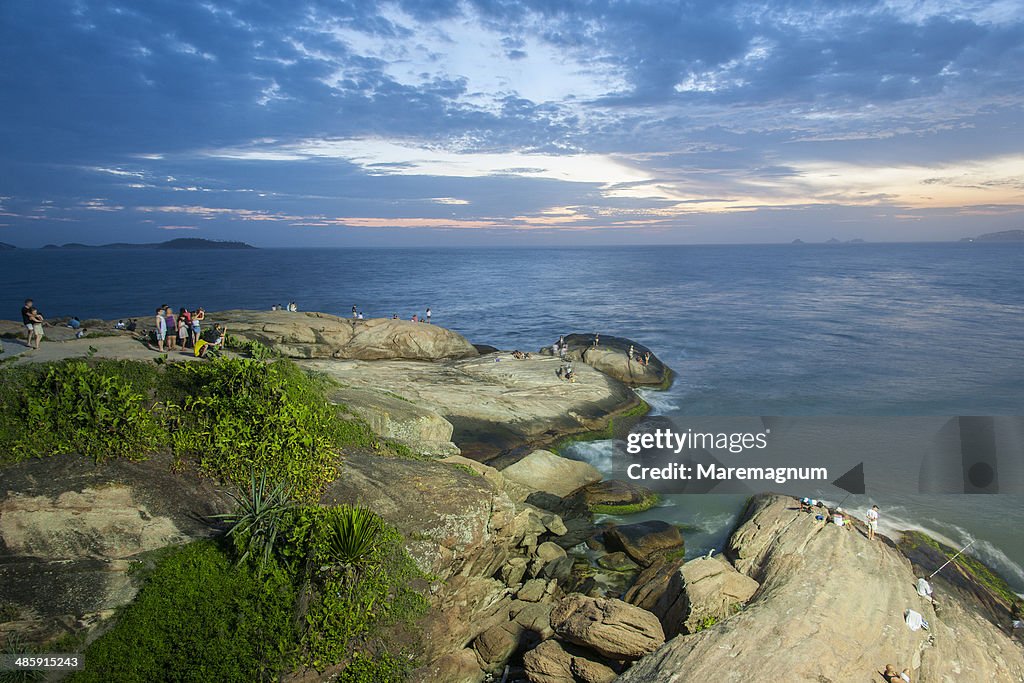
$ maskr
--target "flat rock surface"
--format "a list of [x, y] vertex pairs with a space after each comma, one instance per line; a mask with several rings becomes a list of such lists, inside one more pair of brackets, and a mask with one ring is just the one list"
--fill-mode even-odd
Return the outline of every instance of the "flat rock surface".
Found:
[[536, 450], [517, 462], [501, 470], [504, 477], [533, 490], [543, 491], [559, 497], [565, 497], [586, 485], [601, 481], [602, 475], [598, 470], [588, 463], [562, 457], [549, 451]]
[[[939, 617], [914, 590], [915, 578], [909, 562], [883, 539], [871, 542], [858, 530], [822, 524], [806, 513], [800, 513], [794, 498], [767, 495], [754, 500], [744, 522], [731, 538], [729, 551], [738, 569], [762, 583], [757, 596], [744, 610], [717, 625], [690, 636], [680, 636], [642, 660], [620, 678], [623, 683], [662, 683], [698, 680], [731, 681], [803, 681], [817, 683], [878, 683], [885, 664], [911, 668], [914, 683], [943, 683], [963, 680], [1014, 683], [1024, 680], [1024, 650], [978, 614], [951, 601]], [[904, 622], [904, 609], [918, 610], [931, 624], [931, 631], [911, 631]]]
[[233, 310], [207, 314], [207, 319], [225, 324], [229, 334], [243, 340], [258, 341], [291, 358], [329, 358], [370, 360], [387, 359], [429, 360], [478, 356], [478, 352], [466, 339], [457, 333], [436, 325], [383, 318], [358, 320], [321, 313], [303, 312]]
[[435, 412], [451, 422], [454, 428], [453, 440], [466, 455], [479, 459], [493, 456], [508, 448], [528, 442], [546, 441], [561, 435], [598, 428], [604, 425], [608, 415], [638, 405], [639, 399], [626, 385], [584, 365], [577, 365], [577, 382], [567, 382], [556, 375], [562, 361], [546, 356], [517, 361], [508, 352], [486, 356], [426, 363], [397, 360], [364, 361], [320, 360], [301, 361], [303, 367], [322, 371], [346, 387], [367, 388], [387, 391]]

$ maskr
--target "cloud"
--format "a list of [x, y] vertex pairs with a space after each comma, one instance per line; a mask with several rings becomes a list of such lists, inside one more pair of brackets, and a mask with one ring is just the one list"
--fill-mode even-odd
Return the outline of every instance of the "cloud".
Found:
[[359, 220], [367, 231], [393, 220], [417, 230], [674, 229], [698, 215], [742, 217], [761, 210], [815, 212], [828, 221], [832, 208], [891, 207], [881, 221], [948, 210], [950, 219], [981, 215], [1009, 219], [1020, 204], [1024, 131], [1024, 20], [1018, 0], [856, 0], [847, 4], [729, 0], [699, 3], [629, 0], [550, 3], [533, 0], [444, 0], [346, 3], [120, 3], [80, 0], [73, 4], [12, 3], [0, 18], [0, 61], [15, 66], [0, 76], [0, 94], [12, 105], [0, 109], [2, 212], [11, 232], [56, 236], [64, 222], [88, 231], [158, 230], [152, 219], [191, 216], [206, 228], [287, 230], [290, 223]]

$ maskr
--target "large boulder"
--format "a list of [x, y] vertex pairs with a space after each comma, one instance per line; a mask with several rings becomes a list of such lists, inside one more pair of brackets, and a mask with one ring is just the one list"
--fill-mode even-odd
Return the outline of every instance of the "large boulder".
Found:
[[436, 325], [384, 318], [364, 320], [349, 319], [323, 313], [303, 312], [231, 310], [207, 314], [208, 323], [219, 322], [227, 327], [229, 335], [243, 341], [257, 341], [288, 357], [301, 359], [324, 358], [373, 360], [389, 359], [430, 360], [471, 357], [479, 355], [472, 344], [459, 334]]
[[[653, 386], [664, 388], [670, 386], [673, 374], [671, 369], [663, 363], [645, 346], [627, 338], [605, 335], [601, 334], [595, 347], [595, 334], [571, 334], [564, 337], [568, 350], [565, 355], [569, 359], [580, 360], [600, 371], [632, 386]], [[553, 347], [548, 346], [539, 351], [544, 354], [553, 355]], [[647, 358], [645, 363], [640, 358]], [[630, 349], [633, 354], [630, 358]]]
[[635, 483], [616, 480], [607, 480], [585, 486], [580, 492], [589, 509], [597, 513], [617, 515], [630, 514], [647, 510], [655, 506], [659, 500], [658, 495], [649, 489]]
[[723, 620], [736, 612], [740, 606], [746, 604], [758, 589], [758, 583], [749, 577], [740, 573], [726, 560], [720, 557], [709, 558], [701, 557], [685, 563], [681, 560], [668, 561], [654, 565], [644, 570], [624, 597], [626, 601], [654, 613], [661, 621], [667, 637], [671, 638], [681, 633], [695, 633]]
[[553, 640], [547, 640], [534, 649], [526, 653], [523, 658], [525, 673], [530, 683], [609, 683], [617, 678], [617, 673], [609, 664], [600, 661], [579, 648]]
[[210, 481], [186, 472], [173, 472], [169, 456], [135, 463], [115, 459], [98, 468], [90, 459], [73, 456], [57, 456], [5, 466], [0, 491], [0, 614], [6, 623], [0, 630], [19, 631], [27, 640], [40, 641], [68, 632], [89, 629], [132, 599], [140, 586], [129, 565], [149, 551], [208, 537], [215, 533], [212, 516], [234, 509], [229, 495]]
[[459, 449], [451, 441], [453, 430], [452, 424], [429, 408], [419, 406], [395, 395], [369, 389], [341, 388], [333, 391], [330, 396], [332, 402], [343, 405], [350, 411], [366, 422], [375, 433], [403, 444], [418, 453], [433, 456], [445, 456], [459, 453]]
[[666, 640], [663, 628], [655, 615], [621, 600], [590, 597], [578, 594], [573, 594], [566, 597], [556, 605], [551, 614], [551, 625], [557, 635], [567, 641], [593, 651], [604, 657], [615, 660], [634, 660], [657, 649]]
[[739, 573], [724, 557], [700, 557], [685, 563], [680, 570], [684, 580], [686, 596], [689, 607], [685, 620], [682, 624], [671, 623], [671, 633], [694, 633], [730, 616], [749, 601], [759, 588], [758, 582], [746, 575]]
[[517, 462], [500, 471], [504, 477], [532, 490], [546, 492], [562, 498], [585, 486], [601, 480], [603, 475], [589, 463], [564, 458], [550, 451], [536, 450]]
[[519, 451], [526, 444], [547, 443], [563, 435], [606, 428], [611, 417], [640, 405], [640, 400], [633, 391], [622, 383], [582, 364], [578, 367], [576, 382], [567, 382], [558, 377], [559, 359], [537, 356], [519, 361], [506, 353], [488, 355], [428, 363], [403, 360], [360, 361], [318, 360], [300, 361], [303, 367], [324, 372], [344, 386], [388, 392], [441, 415], [454, 426], [453, 440], [466, 456], [485, 461], [512, 450]]
[[[674, 638], [653, 654], [639, 661], [619, 679], [623, 683], [667, 683], [683, 680], [719, 680], [725, 671], [735, 680], [865, 681], [888, 662], [911, 669], [911, 679], [920, 683], [962, 680], [967, 671], [971, 680], [1017, 683], [1024, 678], [1024, 655], [1019, 645], [953, 592], [941, 593], [942, 612], [936, 615], [930, 604], [915, 593], [916, 578], [908, 561], [882, 538], [870, 541], [858, 531], [823, 523], [802, 512], [794, 499], [780, 496], [755, 497], [727, 549], [739, 570], [762, 583], [754, 599], [744, 609], [723, 622], [692, 635]], [[928, 633], [910, 631], [903, 619], [907, 608], [920, 612], [932, 625]]]
[[657, 520], [651, 520], [634, 524], [615, 526], [605, 531], [603, 536], [605, 546], [612, 551], [623, 551], [642, 566], [650, 566], [658, 560], [667, 556], [681, 556], [684, 549], [684, 541], [678, 528], [671, 524]]

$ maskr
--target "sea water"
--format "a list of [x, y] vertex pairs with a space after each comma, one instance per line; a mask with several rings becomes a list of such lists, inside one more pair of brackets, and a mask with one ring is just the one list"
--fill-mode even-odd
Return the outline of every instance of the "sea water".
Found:
[[[656, 413], [680, 423], [695, 415], [816, 415], [893, 416], [1024, 415], [1024, 244], [945, 243], [941, 244], [891, 244], [462, 249], [314, 249], [234, 251], [1, 251], [0, 317], [16, 319], [23, 299], [32, 297], [44, 315], [112, 318], [149, 317], [157, 306], [262, 309], [295, 301], [300, 308], [348, 316], [354, 304], [367, 317], [410, 317], [431, 308], [433, 322], [458, 331], [474, 342], [533, 351], [572, 331], [626, 336], [648, 346], [678, 374], [668, 392], [642, 392]], [[979, 539], [972, 550], [1004, 571], [1019, 591], [1024, 589], [1024, 497], [1017, 495], [929, 496], [877, 486], [845, 504], [859, 513], [873, 502], [880, 505], [888, 527], [925, 528], [957, 544]], [[687, 524], [690, 554], [721, 546], [738, 513], [742, 497], [714, 495], [667, 496], [662, 506], [633, 519], [657, 518]], [[567, 452], [608, 471], [611, 443], [595, 442]], [[878, 467], [899, 466], [879, 456]]]

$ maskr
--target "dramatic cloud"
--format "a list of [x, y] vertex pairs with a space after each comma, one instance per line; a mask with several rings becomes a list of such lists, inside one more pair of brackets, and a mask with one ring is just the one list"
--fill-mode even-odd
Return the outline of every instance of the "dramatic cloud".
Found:
[[935, 240], [1018, 226], [1024, 218], [1024, 8], [1019, 0], [855, 0], [845, 3], [731, 0], [704, 2], [484, 0], [245, 2], [118, 3], [89, 0], [45, 4], [14, 0], [0, 8], [0, 93], [5, 104], [0, 113], [0, 240], [28, 246], [55, 241], [152, 241], [169, 229], [273, 245], [360, 243], [430, 243], [431, 234], [477, 243], [515, 233], [540, 241], [787, 241], [796, 236]]

